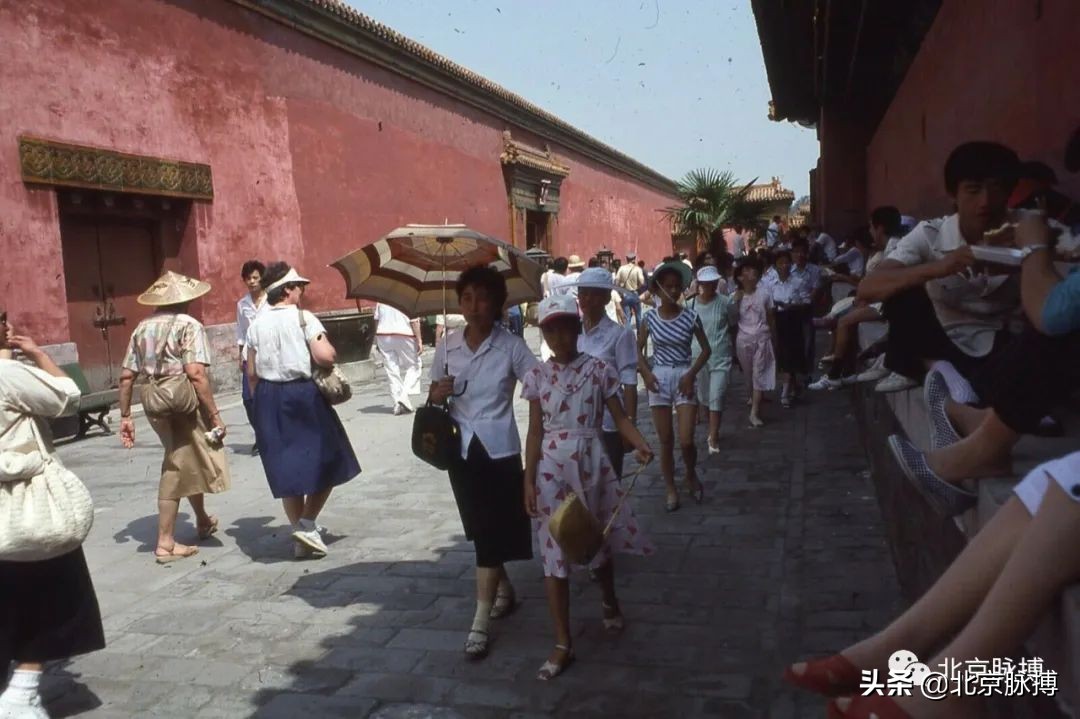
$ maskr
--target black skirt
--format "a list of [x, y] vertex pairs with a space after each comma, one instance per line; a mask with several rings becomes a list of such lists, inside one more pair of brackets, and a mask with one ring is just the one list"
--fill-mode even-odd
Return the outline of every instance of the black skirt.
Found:
[[42, 662], [61, 659], [102, 649], [105, 645], [101, 615], [83, 552], [81, 548], [52, 559], [34, 562], [0, 562], [0, 670], [6, 672], [10, 662]]
[[777, 363], [780, 372], [804, 375], [809, 373], [806, 345], [806, 318], [810, 308], [797, 308], [776, 311], [777, 355]]
[[492, 460], [480, 440], [474, 436], [469, 446], [467, 459], [458, 461], [449, 470], [450, 481], [463, 526], [466, 538], [474, 543], [477, 567], [496, 568], [508, 561], [528, 560], [533, 558], [531, 523], [524, 506], [524, 475], [520, 455]]

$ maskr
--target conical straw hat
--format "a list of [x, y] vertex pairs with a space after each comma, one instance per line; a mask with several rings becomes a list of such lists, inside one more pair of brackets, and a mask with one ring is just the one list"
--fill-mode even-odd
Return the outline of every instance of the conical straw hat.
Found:
[[142, 294], [136, 299], [139, 304], [147, 306], [167, 306], [189, 302], [208, 293], [211, 289], [211, 284], [191, 278], [172, 271], [167, 271]]

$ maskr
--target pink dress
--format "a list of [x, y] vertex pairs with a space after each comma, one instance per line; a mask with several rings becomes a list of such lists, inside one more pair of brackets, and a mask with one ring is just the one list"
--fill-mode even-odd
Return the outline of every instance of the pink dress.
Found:
[[[615, 369], [601, 360], [582, 354], [568, 365], [558, 365], [553, 358], [533, 369], [524, 378], [522, 398], [540, 403], [543, 414], [542, 454], [536, 472], [537, 505], [540, 516], [534, 520], [545, 576], [567, 578], [569, 567], [548, 529], [548, 520], [570, 491], [576, 493], [605, 527], [619, 500], [624, 494], [604, 447], [602, 439], [602, 423], [606, 399], [615, 395], [622, 386]], [[590, 565], [594, 570], [609, 562], [612, 552], [647, 555], [655, 551], [638, 526], [629, 500], [621, 509], [605, 545]]]
[[759, 284], [753, 294], [742, 296], [738, 310], [738, 329], [736, 337], [736, 353], [743, 371], [752, 390], [769, 391], [775, 389], [776, 363], [768, 321], [768, 312], [772, 305], [771, 297], [768, 289]]

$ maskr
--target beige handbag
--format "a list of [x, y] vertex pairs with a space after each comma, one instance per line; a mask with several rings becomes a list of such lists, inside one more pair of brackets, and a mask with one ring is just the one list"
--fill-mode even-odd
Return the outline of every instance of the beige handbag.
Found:
[[0, 452], [0, 560], [24, 562], [42, 561], [69, 553], [80, 546], [90, 531], [94, 516], [92, 499], [85, 485], [53, 456], [44, 440], [37, 419], [27, 415], [22, 420], [30, 423], [38, 446], [25, 452], [9, 451]]
[[[196, 411], [199, 403], [194, 388], [186, 374], [159, 376], [165, 347], [157, 355], [158, 359], [154, 374], [149, 379], [141, 394], [141, 400], [144, 412], [149, 415], [163, 416], [176, 415], [188, 415]], [[175, 316], [167, 330], [165, 337], [165, 344], [171, 338], [173, 329], [177, 321]]]
[[[312, 379], [319, 391], [330, 405], [336, 405], [348, 401], [352, 395], [351, 387], [343, 372], [336, 365], [330, 368], [325, 368], [316, 364], [312, 358], [311, 365]], [[305, 311], [298, 307], [299, 319], [305, 344], [307, 344]]]
[[613, 512], [606, 526], [601, 527], [599, 520], [586, 506], [583, 500], [574, 492], [568, 493], [565, 498], [549, 519], [548, 529], [567, 560], [574, 565], [588, 565], [600, 550], [611, 531], [619, 513], [630, 494], [638, 477], [647, 464], [640, 465], [632, 476], [625, 492]]

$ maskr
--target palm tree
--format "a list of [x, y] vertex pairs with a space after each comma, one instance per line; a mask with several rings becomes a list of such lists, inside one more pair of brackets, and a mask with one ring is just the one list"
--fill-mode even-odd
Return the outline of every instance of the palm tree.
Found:
[[661, 210], [664, 217], [672, 223], [677, 234], [694, 237], [698, 252], [712, 244], [711, 240], [721, 227], [739, 224], [752, 228], [758, 226], [765, 203], [748, 200], [748, 192], [756, 179], [742, 186], [730, 172], [706, 168], [690, 171], [677, 185], [676, 193], [682, 203]]

